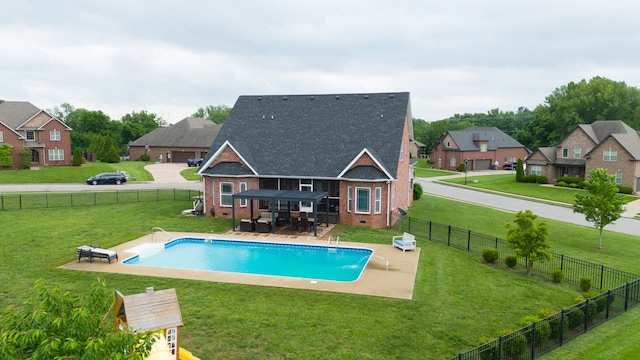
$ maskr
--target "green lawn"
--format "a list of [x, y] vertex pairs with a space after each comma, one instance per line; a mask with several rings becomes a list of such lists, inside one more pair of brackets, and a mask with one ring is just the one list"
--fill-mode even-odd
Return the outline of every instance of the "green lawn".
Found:
[[[149, 286], [177, 289], [185, 326], [182, 332], [182, 345], [203, 359], [224, 358], [238, 359], [307, 358], [350, 359], [372, 358], [442, 359], [473, 347], [480, 336], [496, 336], [501, 330], [516, 329], [519, 319], [542, 308], [555, 309], [570, 305], [579, 292], [574, 287], [553, 285], [524, 277], [521, 271], [500, 270], [483, 264], [477, 255], [429, 242], [419, 242], [422, 249], [413, 301], [375, 297], [277, 288], [112, 274], [103, 274], [109, 286], [126, 294], [139, 293]], [[32, 284], [39, 277], [75, 292], [86, 292], [97, 274], [59, 269], [59, 265], [75, 260], [74, 247], [84, 244], [100, 242], [103, 247], [111, 247], [149, 233], [152, 226], [159, 226], [169, 231], [222, 232], [230, 228], [230, 220], [180, 216], [180, 212], [191, 203], [169, 201], [153, 203], [152, 212], [148, 203], [75, 208], [15, 211], [1, 212], [0, 233], [4, 234], [0, 252], [0, 309], [33, 295]], [[566, 254], [631, 271], [640, 271], [636, 263], [638, 239], [606, 234], [604, 251], [597, 251], [593, 229], [550, 222], [555, 252], [559, 245]], [[472, 230], [504, 237], [503, 221], [512, 214], [428, 196], [411, 207], [409, 215], [455, 225], [465, 224]], [[387, 244], [395, 232], [361, 227], [338, 226], [332, 235], [347, 241]], [[617, 265], [609, 264], [611, 252], [616, 254]], [[615, 326], [617, 320], [600, 327]], [[626, 247], [625, 256], [618, 255]]]
[[[517, 195], [530, 197], [557, 202], [569, 204], [574, 204], [576, 193], [584, 193], [585, 190], [551, 186], [547, 184], [545, 185], [530, 183], [523, 183], [515, 181], [515, 173], [513, 174], [468, 176], [466, 180], [467, 186], [474, 188], [495, 191]], [[447, 179], [441, 181], [455, 184], [462, 185], [466, 182], [463, 176], [459, 178]], [[627, 202], [639, 199], [635, 196], [625, 196]]]
[[114, 164], [98, 162], [89, 162], [78, 167], [40, 167], [36, 169], [26, 170], [2, 170], [0, 178], [0, 184], [16, 184], [39, 183], [85, 183], [87, 178], [102, 172], [124, 171], [131, 176], [131, 181], [153, 181], [152, 175], [143, 167], [152, 163], [147, 162], [133, 161], [124, 161]]

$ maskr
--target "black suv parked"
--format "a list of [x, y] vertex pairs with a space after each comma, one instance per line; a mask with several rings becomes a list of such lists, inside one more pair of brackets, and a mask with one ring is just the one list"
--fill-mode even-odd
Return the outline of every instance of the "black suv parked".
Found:
[[187, 165], [190, 167], [195, 166], [200, 166], [203, 161], [203, 158], [189, 158], [187, 161]]
[[106, 173], [101, 173], [91, 177], [87, 179], [86, 183], [90, 185], [107, 184], [114, 184], [119, 185], [124, 183], [128, 180], [126, 174], [119, 172], [108, 172]]

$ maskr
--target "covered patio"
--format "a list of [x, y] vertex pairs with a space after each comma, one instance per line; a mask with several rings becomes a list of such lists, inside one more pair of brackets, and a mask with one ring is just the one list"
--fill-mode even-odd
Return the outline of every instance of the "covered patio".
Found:
[[[285, 221], [291, 219], [291, 202], [311, 203], [313, 210], [312, 212], [313, 216], [313, 234], [317, 237], [317, 228], [319, 224], [318, 217], [318, 203], [324, 200], [328, 202], [329, 195], [327, 191], [307, 191], [285, 190], [257, 189], [252, 189], [238, 193], [232, 195], [233, 202], [232, 209], [232, 228], [237, 231], [235, 217], [236, 199], [246, 199], [250, 200], [249, 208], [250, 206], [251, 222], [254, 218], [254, 200], [270, 201], [269, 211], [271, 214], [271, 232], [275, 234], [277, 219], [277, 213], [282, 211], [277, 211], [274, 205], [278, 202], [287, 202], [287, 214]], [[327, 228], [329, 225], [329, 217], [328, 206], [325, 218]]]

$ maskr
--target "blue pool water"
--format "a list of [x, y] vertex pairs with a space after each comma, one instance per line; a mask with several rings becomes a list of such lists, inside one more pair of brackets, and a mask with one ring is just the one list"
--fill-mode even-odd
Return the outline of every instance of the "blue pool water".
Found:
[[140, 254], [123, 261], [126, 265], [151, 266], [156, 267], [227, 272], [293, 277], [317, 280], [325, 280], [347, 282], [357, 280], [373, 252], [371, 249], [260, 242], [227, 240], [216, 240], [189, 238], [180, 238], [165, 244], [165, 248], [155, 253]]

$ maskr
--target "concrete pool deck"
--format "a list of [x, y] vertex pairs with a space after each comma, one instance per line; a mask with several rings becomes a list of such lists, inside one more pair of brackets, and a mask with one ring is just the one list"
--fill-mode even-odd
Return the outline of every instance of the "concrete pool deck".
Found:
[[[339, 246], [371, 248], [374, 253], [357, 282], [341, 282], [303, 279], [297, 278], [195, 270], [172, 269], [130, 265], [124, 265], [122, 261], [136, 254], [130, 250], [139, 249], [150, 243], [165, 243], [168, 239], [167, 234], [156, 232], [111, 248], [118, 253], [119, 261], [109, 263], [102, 259], [75, 261], [59, 267], [64, 269], [172, 278], [288, 288], [367, 295], [403, 299], [412, 299], [420, 252], [420, 248], [405, 252], [391, 246], [391, 237], [388, 245], [345, 242], [341, 240]], [[172, 239], [185, 237], [276, 242], [282, 242], [300, 244], [327, 245], [327, 240], [320, 240], [311, 236], [295, 236], [265, 234], [229, 233], [220, 234], [204, 233], [185, 233], [171, 232]], [[385, 259], [390, 263], [387, 271]], [[333, 240], [331, 246], [336, 246]]]

